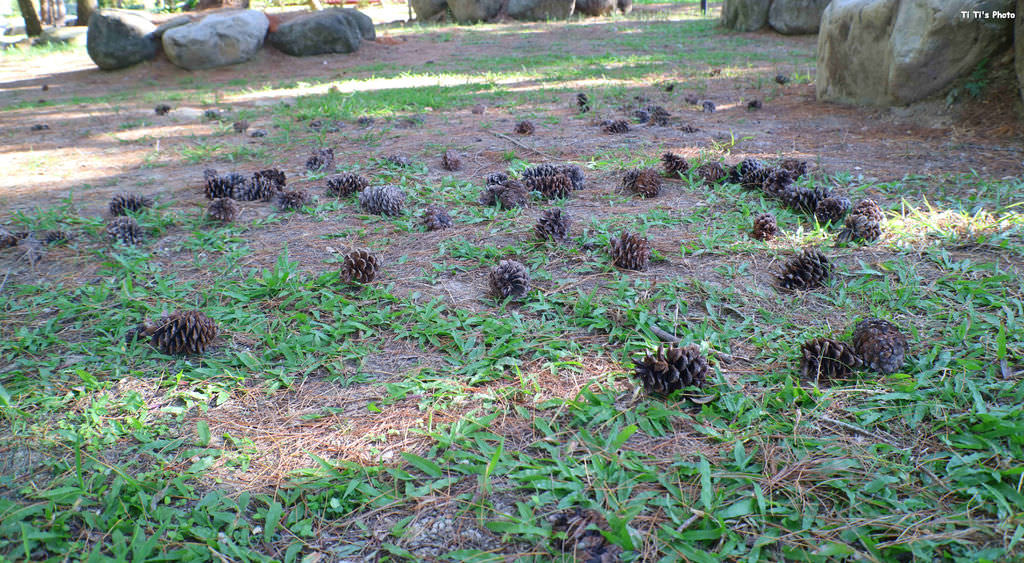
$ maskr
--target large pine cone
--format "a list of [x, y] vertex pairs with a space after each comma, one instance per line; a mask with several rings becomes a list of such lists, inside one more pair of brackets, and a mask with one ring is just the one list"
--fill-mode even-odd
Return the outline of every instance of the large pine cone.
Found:
[[771, 172], [765, 179], [762, 185], [762, 190], [769, 196], [782, 199], [783, 195], [793, 186], [794, 181], [792, 173], [783, 168], [774, 168]]
[[204, 191], [207, 199], [212, 199], [236, 197], [236, 190], [242, 189], [246, 183], [246, 178], [241, 174], [233, 172], [222, 176], [217, 174], [216, 170], [212, 169], [204, 170], [205, 187]]
[[671, 115], [666, 109], [661, 106], [650, 106], [645, 109], [649, 114], [648, 124], [661, 127], [668, 126]]
[[864, 215], [854, 214], [852, 213], [846, 218], [844, 228], [837, 234], [837, 242], [844, 242], [859, 241], [872, 242], [881, 237], [881, 227], [879, 223]]
[[884, 213], [878, 204], [873, 199], [864, 199], [857, 203], [851, 212], [851, 214], [861, 215], [875, 222], [880, 223], [884, 220]]
[[109, 221], [106, 226], [106, 231], [108, 235], [113, 241], [128, 245], [134, 245], [142, 241], [143, 233], [142, 229], [135, 219], [129, 216], [118, 216]]
[[807, 170], [807, 163], [808, 162], [793, 158], [781, 160], [780, 167], [788, 171], [794, 180], [798, 179], [806, 174]]
[[487, 184], [479, 199], [480, 204], [488, 206], [498, 204], [503, 209], [509, 209], [517, 207], [522, 207], [527, 204], [529, 192], [524, 184], [517, 180], [510, 179], [500, 184]]
[[383, 157], [383, 161], [387, 164], [394, 166], [401, 167], [408, 167], [412, 165], [412, 161], [407, 157], [403, 155], [399, 154], [390, 154]]
[[254, 173], [253, 178], [255, 180], [259, 179], [273, 184], [278, 191], [284, 189], [286, 185], [286, 174], [279, 169], [274, 168], [260, 170]]
[[779, 284], [782, 288], [793, 290], [803, 290], [812, 289], [821, 285], [831, 277], [832, 265], [824, 254], [816, 248], [806, 248], [798, 255], [789, 260], [784, 266], [778, 278]]
[[375, 278], [378, 272], [380, 265], [380, 261], [378, 257], [373, 254], [368, 250], [362, 249], [357, 249], [347, 254], [345, 257], [341, 267], [341, 277], [342, 281], [366, 284], [372, 282]]
[[853, 334], [853, 344], [854, 348], [868, 366], [883, 374], [892, 374], [901, 368], [904, 362], [907, 344], [907, 340], [896, 325], [886, 320], [874, 318], [869, 318], [861, 321], [855, 327]]
[[327, 178], [327, 193], [332, 196], [341, 197], [349, 196], [356, 193], [360, 192], [369, 185], [369, 181], [361, 175], [356, 173], [344, 173]]
[[73, 233], [62, 230], [50, 230], [42, 232], [41, 240], [48, 245], [71, 242], [75, 238]]
[[309, 172], [328, 172], [332, 170], [334, 166], [334, 162], [335, 158], [333, 149], [328, 147], [315, 150], [311, 156], [306, 160], [306, 167]]
[[422, 223], [428, 231], [440, 230], [451, 227], [453, 223], [451, 218], [445, 209], [439, 206], [434, 205], [427, 207], [422, 219]]
[[687, 173], [690, 166], [685, 158], [672, 152], [667, 152], [662, 155], [661, 159], [663, 166], [666, 175], [672, 177], [678, 177]]
[[864, 363], [851, 346], [841, 342], [827, 338], [817, 338], [806, 342], [802, 345], [800, 366], [802, 377], [815, 380], [837, 378], [848, 378], [854, 370], [860, 368]]
[[494, 185], [503, 184], [509, 181], [510, 177], [505, 172], [497, 172], [489, 173], [486, 177], [485, 181], [485, 185]]
[[688, 386], [704, 387], [709, 367], [707, 360], [702, 355], [698, 346], [694, 345], [688, 345], [682, 348], [674, 347], [665, 350], [659, 347], [654, 355], [647, 355], [636, 363], [635, 372], [636, 377], [640, 379], [648, 393], [666, 395]]
[[831, 196], [820, 201], [814, 211], [815, 217], [819, 223], [823, 225], [827, 223], [837, 224], [850, 211], [851, 203], [849, 199], [839, 196]]
[[109, 204], [109, 211], [111, 216], [122, 216], [129, 212], [138, 212], [153, 205], [153, 199], [147, 196], [128, 192], [123, 192], [114, 196]]
[[[559, 175], [565, 175], [571, 181], [573, 190], [578, 190], [583, 189], [585, 180], [584, 174], [581, 168], [577, 165], [567, 164], [555, 165], [544, 163], [526, 169], [522, 174], [522, 181], [528, 185], [537, 179], [545, 177], [551, 177]], [[492, 183], [489, 175], [487, 183]]]
[[624, 120], [606, 120], [600, 123], [603, 132], [610, 134], [619, 134], [628, 132], [630, 129], [628, 122]]
[[[577, 508], [560, 512], [549, 516], [548, 520], [552, 525], [552, 532], [559, 535], [553, 543], [563, 551], [570, 553], [574, 561], [590, 563], [615, 563], [621, 560], [621, 548], [613, 543], [608, 542], [600, 531], [609, 529], [607, 522], [600, 514], [593, 510], [584, 510]], [[564, 533], [564, 540], [559, 536]]]
[[503, 260], [491, 270], [489, 277], [490, 292], [493, 297], [501, 299], [509, 298], [520, 299], [526, 296], [530, 288], [530, 278], [528, 269], [520, 262], [513, 260]]
[[194, 310], [182, 312], [177, 311], [160, 319], [152, 331], [152, 344], [165, 353], [178, 355], [185, 354], [201, 354], [217, 335], [218, 331], [216, 324], [213, 320], [201, 311]]
[[726, 172], [723, 166], [718, 161], [711, 161], [702, 164], [696, 168], [695, 172], [704, 184], [712, 184], [720, 182], [724, 178], [726, 177]]
[[292, 190], [284, 190], [278, 193], [275, 199], [275, 203], [279, 210], [284, 211], [293, 211], [300, 210], [312, 201], [310, 194], [304, 189], [296, 189]]
[[779, 197], [782, 202], [789, 207], [802, 212], [811, 213], [815, 211], [822, 200], [831, 197], [831, 193], [829, 189], [825, 187], [818, 187], [811, 189], [800, 186], [796, 184], [790, 184]]
[[660, 193], [661, 185], [661, 179], [658, 173], [652, 168], [648, 168], [640, 169], [638, 168], [627, 171], [622, 180], [622, 188], [643, 198], [651, 198], [656, 196]]
[[537, 191], [546, 199], [556, 199], [565, 198], [569, 196], [573, 190], [573, 186], [572, 182], [568, 176], [562, 173], [558, 173], [554, 175], [547, 175], [524, 178], [527, 187], [532, 191]]
[[514, 132], [520, 135], [532, 135], [535, 131], [535, 127], [532, 121], [524, 120], [519, 122], [515, 125]]
[[277, 169], [266, 169], [254, 173], [252, 179], [244, 185], [240, 186], [236, 186], [234, 198], [245, 201], [261, 201], [268, 202], [273, 201], [284, 188], [286, 184], [286, 178], [285, 173]]
[[446, 150], [442, 156], [441, 163], [443, 168], [448, 171], [458, 171], [461, 167], [461, 160], [458, 154], [454, 151], [450, 150]]
[[539, 239], [550, 239], [559, 242], [564, 242], [568, 235], [571, 225], [571, 220], [568, 213], [561, 209], [557, 208], [553, 208], [543, 212], [535, 227], [535, 232]]
[[748, 177], [752, 174], [758, 171], [769, 167], [765, 162], [759, 159], [751, 158], [746, 158], [729, 170], [728, 183], [745, 184]]
[[239, 207], [232, 198], [219, 198], [212, 201], [208, 207], [207, 213], [210, 218], [223, 223], [229, 223], [234, 221], [240, 213]]
[[754, 239], [765, 241], [773, 239], [778, 234], [778, 229], [776, 219], [771, 213], [762, 213], [754, 218], [752, 235]]
[[364, 189], [359, 196], [360, 206], [366, 211], [370, 213], [391, 216], [396, 216], [401, 214], [406, 195], [398, 186], [392, 185], [385, 185], [383, 186], [371, 186]]
[[585, 113], [590, 110], [589, 99], [588, 94], [581, 92], [576, 94], [576, 102], [579, 113]]
[[21, 237], [4, 229], [0, 229], [0, 249], [12, 247], [16, 246]]
[[615, 265], [621, 269], [641, 271], [646, 269], [650, 258], [651, 252], [648, 239], [636, 234], [627, 232], [621, 234], [619, 238], [611, 240], [611, 254]]

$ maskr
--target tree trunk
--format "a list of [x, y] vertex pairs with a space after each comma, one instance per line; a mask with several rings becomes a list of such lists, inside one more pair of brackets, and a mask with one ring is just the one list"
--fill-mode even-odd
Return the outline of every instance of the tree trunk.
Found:
[[23, 17], [25, 23], [26, 33], [29, 37], [39, 36], [42, 32], [42, 27], [34, 5], [32, 0], [18, 0], [18, 5]]
[[40, 22], [44, 26], [52, 25], [52, 19], [50, 7], [50, 0], [39, 0], [39, 9], [38, 14]]
[[77, 0], [77, 16], [76, 26], [87, 26], [90, 17], [97, 8], [97, 0]]

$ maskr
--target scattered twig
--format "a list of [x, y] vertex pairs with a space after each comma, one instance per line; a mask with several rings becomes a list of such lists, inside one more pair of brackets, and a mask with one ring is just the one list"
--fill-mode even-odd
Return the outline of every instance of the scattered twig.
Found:
[[520, 147], [525, 149], [536, 153], [551, 159], [556, 160], [556, 157], [534, 148], [526, 145], [522, 143], [515, 139], [503, 134], [495, 132], [491, 133], [496, 136], [506, 140]]
[[848, 423], [825, 416], [819, 416], [818, 419], [824, 422], [838, 426], [860, 435], [867, 437], [895, 446], [892, 441], [870, 431], [858, 427]]

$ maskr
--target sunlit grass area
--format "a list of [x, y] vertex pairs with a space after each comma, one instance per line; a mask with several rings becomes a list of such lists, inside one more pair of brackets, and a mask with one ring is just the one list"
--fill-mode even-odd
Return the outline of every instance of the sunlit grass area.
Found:
[[[408, 41], [405, 47], [364, 46], [360, 53], [306, 64], [269, 55], [232, 72], [176, 73], [163, 66], [102, 76], [114, 85], [96, 87], [93, 73], [24, 79], [2, 97], [0, 228], [26, 237], [0, 254], [0, 558], [13, 561], [587, 561], [599, 548], [607, 561], [1016, 561], [1024, 539], [1024, 388], [1024, 185], [1019, 177], [962, 171], [894, 175], [889, 154], [860, 153], [834, 130], [857, 131], [839, 111], [801, 140], [786, 133], [829, 108], [812, 104], [814, 40], [722, 32], [688, 0], [660, 10], [569, 22], [394, 26], [379, 31]], [[796, 184], [880, 203], [882, 236], [874, 242], [839, 242], [841, 228], [733, 181], [708, 185], [691, 169], [702, 163], [792, 156], [809, 161], [812, 171]], [[871, 316], [895, 322], [909, 343], [905, 362], [891, 375], [865, 369], [831, 380], [801, 376], [801, 344], [816, 337], [850, 341], [855, 323]], [[243, 200], [237, 220], [223, 225], [208, 218], [204, 171], [250, 173], [275, 166], [287, 171], [288, 185], [315, 196], [299, 210]], [[542, 162], [577, 164], [586, 176], [585, 187], [559, 200], [530, 195], [526, 206], [507, 209], [478, 203], [489, 173], [517, 175]], [[647, 393], [633, 372], [644, 355], [671, 345], [693, 345], [708, 362], [707, 384], [665, 397]], [[220, 332], [202, 355], [170, 355], [131, 334], [146, 319], [193, 308], [213, 318]], [[401, 214], [370, 214], [355, 196], [330, 196], [327, 179], [344, 171], [405, 192]], [[806, 246], [823, 250], [833, 266], [833, 276], [812, 291], [781, 291], [775, 278], [785, 262]], [[131, 212], [143, 235], [139, 245], [110, 244], [108, 201], [125, 189], [155, 197], [154, 206]], [[691, 171], [661, 177], [661, 194], [641, 200], [621, 187], [626, 170], [656, 166], [669, 149], [686, 155]], [[490, 269], [509, 258], [524, 264], [532, 281], [525, 299], [501, 300], [488, 295]], [[608, 248], [624, 231], [648, 238], [652, 257], [644, 272], [616, 268]], [[345, 254], [366, 248], [382, 262], [376, 281], [363, 285], [343, 282]], [[573, 219], [562, 243], [536, 238], [540, 213], [557, 207]], [[662, 103], [674, 114], [667, 127], [640, 125], [633, 111]], [[781, 232], [767, 243], [750, 237], [753, 219], [772, 212]], [[431, 204], [448, 209], [453, 225], [427, 232], [422, 219]], [[336, 161], [324, 171], [305, 167], [311, 150], [333, 147]], [[31, 254], [27, 242], [55, 230], [72, 235]], [[682, 99], [688, 94], [717, 99], [719, 112], [708, 115]], [[603, 134], [600, 119], [630, 119], [628, 134]], [[458, 171], [438, 165], [446, 149], [462, 156]], [[844, 140], [826, 150], [804, 147], [829, 134]], [[11, 55], [37, 61], [71, 55], [63, 51]], [[534, 135], [514, 135], [513, 125], [526, 118], [536, 124]], [[578, 113], [574, 94], [589, 93], [590, 113]], [[761, 114], [745, 109], [752, 97], [767, 101]], [[778, 72], [793, 79], [787, 91], [772, 80]], [[154, 115], [158, 102], [173, 106], [168, 116]]]

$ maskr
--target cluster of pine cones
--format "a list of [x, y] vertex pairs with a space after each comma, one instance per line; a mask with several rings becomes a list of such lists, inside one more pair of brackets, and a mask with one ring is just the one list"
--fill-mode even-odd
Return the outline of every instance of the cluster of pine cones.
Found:
[[803, 377], [817, 381], [849, 377], [855, 370], [866, 367], [885, 375], [894, 373], [902, 367], [904, 363], [907, 345], [906, 337], [895, 324], [883, 319], [867, 318], [857, 323], [853, 331], [852, 344], [829, 338], [815, 338], [804, 343], [801, 347], [800, 369]]

